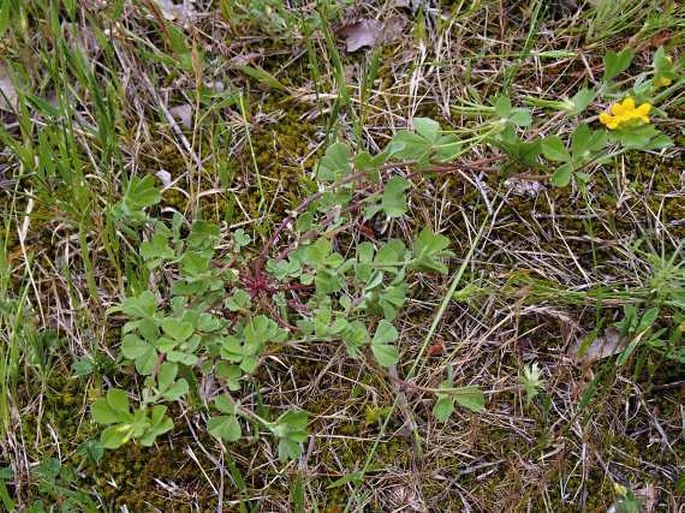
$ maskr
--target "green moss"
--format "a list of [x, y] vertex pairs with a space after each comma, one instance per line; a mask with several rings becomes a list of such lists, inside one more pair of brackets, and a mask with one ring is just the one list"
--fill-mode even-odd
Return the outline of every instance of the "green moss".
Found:
[[[306, 106], [290, 101], [283, 104], [273, 105], [274, 111], [268, 110], [273, 107], [268, 102], [262, 106], [266, 117], [283, 112], [277, 122], [258, 127], [251, 135], [252, 147], [245, 145], [240, 156], [242, 171], [249, 185], [245, 197], [241, 198], [247, 211], [251, 214], [257, 215], [259, 206], [263, 202], [272, 207], [270, 212], [282, 216], [286, 209], [294, 208], [309, 194], [309, 188], [302, 190], [299, 184], [307, 182], [307, 174], [311, 172], [316, 160], [316, 155], [311, 155], [316, 144], [316, 132], [319, 126], [300, 119], [308, 113]], [[255, 174], [255, 164], [259, 171], [264, 197], [262, 197]], [[302, 161], [307, 155], [311, 156], [306, 161]]]

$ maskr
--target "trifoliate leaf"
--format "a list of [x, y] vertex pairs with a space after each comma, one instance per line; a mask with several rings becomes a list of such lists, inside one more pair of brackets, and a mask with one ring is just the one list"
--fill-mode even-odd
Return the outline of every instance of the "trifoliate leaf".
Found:
[[183, 377], [177, 381], [171, 386], [162, 393], [162, 395], [166, 400], [171, 401], [175, 401], [187, 394], [189, 390], [189, 386], [187, 381]]
[[170, 362], [165, 362], [160, 365], [157, 375], [157, 387], [159, 392], [161, 393], [165, 391], [169, 388], [176, 378], [178, 371], [178, 365], [174, 363]]
[[532, 122], [532, 117], [529, 109], [523, 108], [517, 108], [513, 109], [508, 119], [512, 123], [517, 126], [524, 127], [530, 126]]
[[574, 157], [580, 157], [588, 148], [592, 134], [590, 127], [586, 123], [582, 123], [577, 126], [572, 135], [571, 140], [571, 152]]
[[381, 366], [385, 367], [389, 367], [398, 363], [399, 359], [399, 353], [396, 347], [390, 344], [372, 344], [371, 348], [374, 355], [377, 361]]
[[235, 415], [223, 415], [210, 418], [207, 425], [208, 432], [214, 436], [225, 440], [229, 442], [234, 442], [240, 439], [241, 435], [241, 427]]
[[225, 414], [234, 415], [236, 412], [236, 405], [229, 395], [224, 394], [216, 398], [214, 402], [214, 406], [220, 411]]
[[448, 238], [442, 235], [433, 233], [429, 228], [424, 228], [420, 233], [414, 244], [413, 253], [414, 259], [410, 267], [421, 271], [436, 272], [443, 274], [448, 273], [448, 268], [442, 261], [443, 259], [454, 255], [448, 249], [450, 242]]
[[618, 53], [610, 49], [604, 56], [604, 65], [605, 69], [604, 73], [603, 80], [606, 83], [612, 80], [621, 73], [629, 68], [634, 56], [634, 50], [626, 48]]
[[220, 236], [220, 230], [218, 226], [205, 220], [196, 220], [192, 225], [190, 233], [187, 240], [187, 248], [200, 252], [208, 250], [213, 250]]
[[512, 111], [512, 107], [511, 102], [509, 98], [505, 96], [499, 96], [495, 99], [494, 106], [495, 114], [500, 118], [504, 119], [508, 119]]
[[139, 296], [126, 298], [121, 305], [120, 310], [127, 316], [135, 318], [147, 318], [151, 317], [156, 313], [157, 301], [153, 293], [149, 291], [144, 291]]
[[123, 390], [115, 389], [110, 389], [107, 394], [107, 403], [113, 411], [119, 414], [129, 414], [129, 400], [127, 394]]
[[423, 137], [415, 133], [406, 131], [398, 131], [393, 137], [387, 149], [388, 154], [396, 158], [408, 160], [417, 162], [418, 167], [424, 167], [429, 163], [429, 159], [433, 146], [431, 142]]
[[122, 341], [122, 353], [124, 357], [134, 361], [137, 370], [140, 374], [147, 375], [151, 374], [154, 368], [158, 355], [154, 346], [132, 334], [127, 334]]
[[341, 337], [344, 343], [348, 355], [354, 358], [361, 356], [361, 348], [370, 341], [370, 336], [364, 323], [358, 320], [356, 320], [349, 323], [348, 328], [341, 333]]
[[147, 353], [152, 346], [147, 342], [132, 334], [128, 334], [123, 338], [121, 347], [123, 356], [131, 360], [135, 360]]
[[380, 204], [372, 206], [366, 209], [364, 218], [369, 219], [379, 212], [385, 213], [387, 217], [394, 218], [403, 216], [407, 212], [406, 190], [410, 188], [410, 184], [406, 179], [399, 177], [393, 177], [386, 184], [382, 195]]
[[582, 113], [590, 104], [594, 99], [596, 94], [594, 90], [586, 88], [582, 88], [571, 98], [568, 104], [567, 113], [568, 116], [576, 116]]
[[286, 461], [294, 459], [298, 457], [301, 453], [301, 449], [299, 443], [295, 441], [288, 438], [280, 438], [278, 442], [278, 455], [280, 461]]
[[128, 210], [132, 212], [137, 211], [155, 204], [161, 200], [161, 196], [160, 192], [155, 186], [155, 177], [152, 175], [147, 175], [141, 179], [135, 176], [131, 178], [129, 184], [122, 201]]
[[99, 424], [111, 424], [121, 422], [120, 414], [112, 409], [105, 398], [100, 398], [95, 401], [91, 407], [92, 419]]
[[239, 381], [242, 376], [242, 372], [239, 366], [230, 364], [224, 361], [221, 361], [216, 364], [216, 375], [225, 380], [230, 391], [236, 391], [240, 389], [240, 383]]
[[160, 234], [155, 234], [151, 239], [142, 243], [140, 249], [140, 254], [147, 263], [150, 268], [158, 266], [163, 261], [173, 259], [175, 255], [173, 250], [169, 247], [167, 238]]

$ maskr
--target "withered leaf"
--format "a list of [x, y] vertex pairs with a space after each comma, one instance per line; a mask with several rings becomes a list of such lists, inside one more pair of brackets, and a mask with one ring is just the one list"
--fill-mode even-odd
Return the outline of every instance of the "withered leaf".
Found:
[[621, 335], [619, 331], [613, 327], [605, 328], [603, 335], [596, 337], [585, 349], [583, 346], [583, 340], [578, 340], [570, 349], [570, 354], [581, 362], [589, 363], [603, 359], [622, 352], [627, 345], [628, 341], [627, 337]]
[[346, 50], [349, 54], [365, 47], [375, 47], [381, 41], [382, 33], [382, 25], [379, 21], [371, 19], [365, 19], [347, 26], [340, 31], [341, 35], [345, 38]]

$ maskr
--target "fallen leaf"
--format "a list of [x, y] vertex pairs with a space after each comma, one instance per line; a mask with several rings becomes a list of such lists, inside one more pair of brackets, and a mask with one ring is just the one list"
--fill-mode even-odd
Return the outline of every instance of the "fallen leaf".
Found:
[[193, 109], [192, 105], [187, 103], [180, 105], [176, 106], [169, 109], [169, 111], [172, 115], [184, 128], [189, 130], [192, 129], [192, 121]]
[[401, 36], [405, 33], [406, 17], [402, 16], [396, 16], [386, 20], [383, 26], [383, 31], [382, 44], [388, 44], [401, 38]]
[[5, 68], [0, 65], [0, 110], [13, 111], [16, 109], [18, 96], [11, 79]]
[[383, 26], [379, 21], [371, 19], [365, 19], [347, 26], [342, 29], [339, 33], [345, 38], [346, 50], [349, 54], [365, 47], [375, 47], [381, 40], [383, 32]]
[[242, 53], [235, 56], [230, 59], [230, 63], [235, 66], [239, 66], [250, 65], [255, 63], [263, 57], [263, 54], [256, 52], [252, 52], [248, 53]]
[[622, 352], [627, 345], [628, 339], [620, 334], [617, 329], [610, 327], [604, 330], [603, 336], [599, 336], [593, 340], [585, 350], [583, 350], [583, 340], [579, 340], [570, 348], [570, 354], [575, 357], [578, 361], [589, 363], [603, 359]]
[[344, 26], [336, 32], [345, 39], [346, 51], [351, 53], [365, 47], [373, 48], [379, 45], [384, 45], [392, 42], [400, 38], [405, 32], [406, 16], [395, 16], [388, 19], [383, 23], [374, 19], [364, 19]]

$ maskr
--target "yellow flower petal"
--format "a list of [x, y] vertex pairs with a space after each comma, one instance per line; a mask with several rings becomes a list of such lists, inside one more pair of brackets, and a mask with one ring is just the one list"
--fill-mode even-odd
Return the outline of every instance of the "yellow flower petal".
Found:
[[618, 118], [612, 116], [605, 112], [599, 114], [599, 121], [606, 126], [611, 130], [615, 129], [619, 126], [620, 122]]
[[612, 105], [610, 109], [611, 113], [617, 116], [623, 115], [626, 111], [624, 107], [621, 103], [617, 103]]
[[616, 116], [616, 121], [619, 123], [624, 123], [629, 121], [633, 116], [632, 111], [628, 111], [619, 116]]
[[612, 122], [613, 118], [614, 117], [605, 112], [603, 112], [599, 114], [599, 120], [601, 124], [607, 125]]
[[643, 114], [647, 114], [651, 111], [652, 105], [649, 103], [642, 103], [636, 110], [638, 113]]
[[649, 123], [649, 114], [653, 105], [646, 102], [637, 107], [632, 97], [627, 97], [621, 102], [613, 104], [610, 108], [611, 114], [604, 112], [599, 114], [599, 121], [611, 130], [618, 128], [624, 124], [628, 124], [635, 120], [645, 123]]

